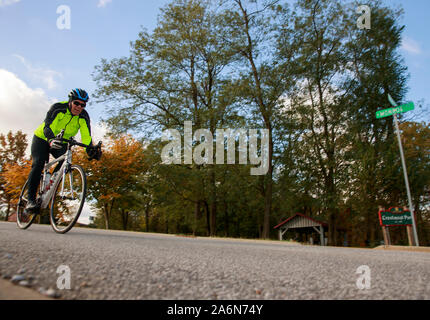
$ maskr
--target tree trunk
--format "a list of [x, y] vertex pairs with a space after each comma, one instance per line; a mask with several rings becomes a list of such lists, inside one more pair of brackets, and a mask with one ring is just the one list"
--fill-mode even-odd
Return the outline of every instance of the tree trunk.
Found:
[[146, 232], [149, 232], [149, 211], [150, 207], [148, 202], [145, 208], [145, 220], [146, 228], [145, 226]]
[[201, 217], [201, 203], [200, 201], [196, 201], [194, 205], [194, 217], [193, 232], [193, 236], [195, 236], [197, 231], [198, 223], [198, 222]]
[[268, 167], [268, 171], [266, 175], [267, 184], [265, 190], [265, 209], [264, 216], [263, 231], [262, 238], [267, 240], [270, 236], [270, 219], [272, 207], [272, 188], [273, 182], [272, 180], [273, 172], [272, 158], [273, 152], [272, 129], [269, 123], [269, 144]]
[[107, 203], [106, 202], [104, 206], [105, 222], [105, 226], [108, 231], [109, 227], [109, 221], [113, 208], [115, 200], [114, 198], [111, 202], [110, 206], [110, 210], [109, 208], [109, 204]]
[[216, 202], [217, 198], [216, 188], [215, 169], [214, 165], [213, 164], [211, 171], [211, 198], [210, 219], [210, 236], [216, 236], [216, 216], [217, 206]]
[[105, 223], [105, 227], [108, 231], [109, 227], [109, 217], [108, 208], [108, 204], [104, 204], [104, 208], [103, 212], [104, 212]]
[[423, 218], [420, 205], [420, 201], [418, 200], [414, 199], [411, 201], [415, 202], [414, 207], [416, 222], [417, 233], [418, 239], [420, 246], [427, 246], [430, 244], [429, 241], [429, 234], [426, 230], [426, 223]]
[[10, 201], [8, 201], [7, 206], [8, 204], [5, 218], [5, 221], [8, 221], [10, 212], [10, 206], [11, 208], [10, 203]]
[[336, 209], [333, 209], [334, 211], [331, 210], [329, 214], [329, 222], [328, 245], [335, 246], [337, 245], [337, 220], [336, 222], [337, 214]]
[[265, 201], [263, 233], [262, 237], [265, 239], [269, 238], [270, 223], [270, 219], [272, 207], [272, 176], [273, 170], [272, 165], [273, 147], [271, 121], [271, 114], [267, 104], [265, 103], [263, 91], [258, 70], [254, 60], [254, 50], [253, 41], [250, 32], [250, 28], [249, 24], [251, 20], [251, 17], [243, 6], [241, 0], [236, 1], [240, 9], [242, 16], [245, 33], [247, 40], [247, 49], [241, 53], [248, 61], [250, 65], [253, 78], [255, 85], [253, 95], [258, 106], [261, 115], [264, 121], [266, 129], [269, 129], [269, 155], [268, 172], [266, 175]]
[[224, 198], [223, 205], [224, 203], [224, 214], [225, 230], [225, 236], [228, 237], [229, 235], [229, 225], [228, 208], [227, 203]]
[[211, 234], [210, 217], [209, 207], [207, 201], [204, 201], [205, 208], [206, 214], [207, 230], [207, 235], [209, 236]]
[[129, 215], [128, 216], [128, 211], [125, 210], [121, 208], [121, 214], [123, 225], [123, 230], [127, 230], [128, 221]]
[[334, 163], [330, 155], [333, 153], [328, 153], [329, 159], [328, 180], [326, 186], [328, 193], [327, 195], [328, 199], [329, 221], [329, 233], [328, 237], [329, 245], [336, 246], [337, 244], [337, 220], [339, 211], [337, 207], [336, 194], [336, 190], [334, 178], [334, 170], [331, 166], [332, 163]]

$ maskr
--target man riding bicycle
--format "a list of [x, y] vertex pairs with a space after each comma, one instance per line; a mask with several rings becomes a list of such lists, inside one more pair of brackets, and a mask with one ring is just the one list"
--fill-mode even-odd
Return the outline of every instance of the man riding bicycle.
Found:
[[[28, 180], [28, 202], [25, 209], [29, 211], [35, 211], [40, 207], [36, 200], [36, 196], [42, 172], [45, 164], [49, 159], [51, 153], [56, 159], [66, 153], [67, 149], [67, 145], [61, 139], [68, 139], [74, 136], [80, 131], [82, 143], [88, 145], [86, 151], [90, 160], [94, 159], [99, 160], [102, 154], [101, 149], [94, 147], [92, 141], [89, 115], [84, 109], [89, 99], [87, 92], [81, 89], [74, 89], [68, 94], [69, 99], [68, 101], [56, 103], [52, 105], [46, 116], [45, 121], [35, 130], [31, 146], [32, 164], [32, 168]], [[61, 168], [62, 161], [54, 168], [54, 173]], [[63, 136], [60, 135], [62, 130], [64, 130]]]

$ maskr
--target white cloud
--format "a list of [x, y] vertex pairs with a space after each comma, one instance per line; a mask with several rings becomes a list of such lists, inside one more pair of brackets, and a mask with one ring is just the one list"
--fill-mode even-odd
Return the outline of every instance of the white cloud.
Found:
[[20, 60], [25, 67], [28, 73], [29, 77], [39, 83], [43, 83], [46, 88], [50, 90], [55, 89], [58, 85], [55, 79], [57, 77], [63, 78], [62, 74], [56, 71], [45, 68], [35, 67], [30, 63], [23, 57], [19, 55], [15, 54], [13, 56]]
[[103, 139], [108, 130], [107, 131], [107, 126], [102, 124], [103, 123], [98, 123], [94, 126], [93, 124], [91, 128], [92, 137], [95, 143]]
[[[107, 132], [107, 127], [101, 123], [93, 123], [91, 120], [91, 134], [94, 145], [98, 143], [98, 141], [103, 141], [103, 138], [104, 136]], [[77, 133], [76, 138], [78, 140], [81, 140], [80, 132]], [[91, 118], [91, 113], [89, 110], [90, 116]]]
[[402, 45], [401, 48], [407, 52], [413, 54], [421, 54], [422, 52], [422, 50], [419, 43], [416, 41], [408, 37], [404, 37], [402, 41]]
[[98, 5], [97, 3], [97, 7], [105, 7], [107, 4], [112, 2], [112, 0], [99, 0]]
[[16, 132], [20, 130], [27, 135], [28, 143], [31, 144], [31, 140], [35, 129], [42, 123], [46, 115], [46, 113], [53, 101], [46, 96], [45, 92], [41, 89], [32, 89], [27, 86], [25, 82], [21, 80], [14, 74], [4, 69], [0, 69], [0, 133], [5, 134], [10, 131]]
[[0, 0], [0, 7], [2, 7], [14, 4], [15, 3], [20, 2], [20, 0]]

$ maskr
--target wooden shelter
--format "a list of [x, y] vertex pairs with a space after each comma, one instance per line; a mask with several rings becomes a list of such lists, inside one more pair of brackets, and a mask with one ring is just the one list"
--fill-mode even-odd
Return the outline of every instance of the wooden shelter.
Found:
[[295, 215], [282, 222], [273, 228], [275, 229], [279, 229], [279, 240], [283, 240], [283, 236], [289, 229], [293, 229], [312, 228], [320, 235], [320, 244], [325, 246], [324, 228], [328, 228], [328, 224], [325, 222], [318, 221], [312, 218], [300, 213], [296, 213]]

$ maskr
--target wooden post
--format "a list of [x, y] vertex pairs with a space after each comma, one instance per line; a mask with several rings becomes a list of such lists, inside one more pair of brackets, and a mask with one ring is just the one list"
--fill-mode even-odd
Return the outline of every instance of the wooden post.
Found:
[[409, 246], [414, 246], [415, 244], [413, 238], [413, 233], [412, 226], [408, 225], [407, 227], [406, 225], [407, 230], [407, 234], [409, 242]]
[[390, 236], [389, 227], [385, 227], [388, 240], [388, 245], [391, 245], [391, 240]]
[[382, 226], [382, 230], [384, 239], [384, 243], [385, 247], [389, 246], [390, 245], [390, 241], [389, 236], [388, 227]]
[[320, 229], [320, 236], [321, 246], [322, 246], [326, 245], [324, 243], [324, 228], [321, 224]]
[[[386, 247], [390, 245], [391, 245], [390, 234], [389, 235], [389, 230], [387, 226], [382, 226], [381, 225], [383, 234], [384, 242], [384, 246]], [[381, 206], [379, 206], [379, 211], [385, 211], [385, 208]]]
[[283, 231], [281, 227], [279, 230], [279, 240], [281, 241], [283, 240], [283, 236], [287, 231], [289, 228], [284, 228], [284, 229]]

